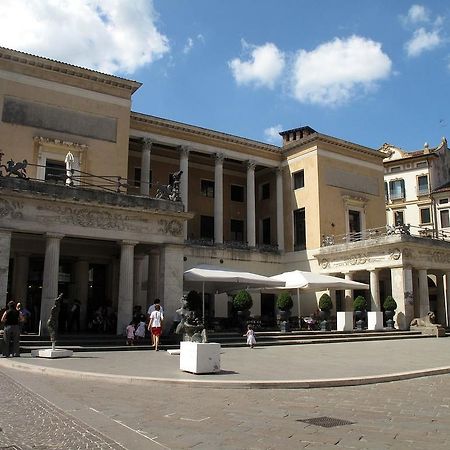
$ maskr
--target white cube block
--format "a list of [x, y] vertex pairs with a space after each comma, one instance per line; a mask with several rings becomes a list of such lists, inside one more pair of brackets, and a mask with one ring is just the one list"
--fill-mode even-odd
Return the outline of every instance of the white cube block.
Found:
[[367, 313], [368, 323], [368, 330], [382, 330], [383, 328], [383, 313], [379, 311], [371, 311]]
[[74, 354], [72, 350], [64, 349], [53, 349], [49, 348], [47, 349], [42, 349], [32, 350], [31, 352], [31, 356], [34, 357], [49, 358], [49, 359], [70, 357]]
[[337, 311], [337, 331], [352, 331], [353, 329], [353, 312], [347, 311], [342, 311], [344, 312], [339, 311], [338, 313]]
[[180, 343], [180, 370], [197, 374], [215, 373], [220, 372], [220, 354], [221, 346], [217, 343], [206, 343], [186, 342], [184, 341]]

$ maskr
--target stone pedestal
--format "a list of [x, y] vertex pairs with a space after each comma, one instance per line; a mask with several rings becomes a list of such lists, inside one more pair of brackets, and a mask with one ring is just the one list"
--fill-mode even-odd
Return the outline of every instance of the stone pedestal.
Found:
[[31, 352], [31, 356], [34, 357], [49, 358], [47, 359], [63, 358], [70, 357], [74, 354], [72, 350], [64, 349], [57, 349], [59, 348], [53, 349], [49, 348], [47, 349], [42, 349], [32, 350]]
[[367, 312], [368, 326], [367, 330], [382, 330], [383, 328], [383, 313], [380, 311], [369, 311], [371, 312]]
[[353, 329], [353, 313], [349, 311], [345, 311], [343, 312], [339, 311], [338, 313], [337, 311], [337, 331], [352, 331]]
[[220, 372], [220, 354], [221, 346], [217, 343], [204, 343], [186, 342], [184, 341], [180, 343], [180, 370], [197, 374], [217, 373]]

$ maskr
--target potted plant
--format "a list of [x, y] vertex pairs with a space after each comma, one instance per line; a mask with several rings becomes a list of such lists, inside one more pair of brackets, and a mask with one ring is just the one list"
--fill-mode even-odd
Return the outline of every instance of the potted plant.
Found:
[[319, 300], [320, 318], [322, 319], [320, 324], [321, 328], [321, 331], [327, 331], [328, 329], [328, 320], [330, 316], [330, 312], [333, 307], [332, 301], [330, 296], [326, 293], [323, 293]]
[[253, 304], [252, 298], [249, 292], [245, 290], [241, 290], [233, 297], [233, 308], [237, 311], [239, 323], [242, 329], [244, 328], [245, 322], [250, 315], [249, 311]]
[[353, 308], [355, 312], [357, 329], [358, 331], [362, 331], [363, 330], [364, 320], [364, 312], [366, 311], [367, 301], [363, 296], [359, 295], [354, 299], [353, 304]]
[[392, 296], [387, 296], [383, 304], [383, 307], [385, 311], [386, 323], [387, 328], [390, 329], [394, 329], [394, 322], [393, 318], [397, 307], [397, 304], [395, 300]]
[[276, 303], [277, 308], [280, 310], [280, 331], [285, 332], [290, 331], [289, 320], [290, 315], [290, 311], [293, 306], [293, 301], [291, 295], [287, 292], [283, 292], [278, 295]]

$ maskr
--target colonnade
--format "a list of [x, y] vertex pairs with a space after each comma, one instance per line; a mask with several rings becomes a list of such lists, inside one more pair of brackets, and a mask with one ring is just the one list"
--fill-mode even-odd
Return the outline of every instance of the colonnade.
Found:
[[[223, 244], [224, 198], [223, 171], [224, 160], [226, 159], [226, 154], [218, 152], [211, 155], [214, 159], [214, 242], [217, 244]], [[252, 160], [245, 160], [246, 168], [246, 181], [247, 199], [246, 210], [247, 242], [250, 247], [256, 247], [256, 208], [255, 185], [255, 171], [257, 163]], [[276, 170], [276, 193], [277, 243], [279, 250], [284, 250], [283, 191], [282, 170], [279, 166]], [[141, 176], [140, 191], [141, 195], [149, 195], [149, 176], [151, 168], [151, 156], [152, 142], [148, 139], [143, 139], [141, 158]], [[178, 147], [180, 156], [179, 167], [183, 172], [180, 189], [182, 201], [187, 212], [188, 208], [188, 201], [189, 157], [191, 149], [186, 146]], [[185, 239], [187, 236], [187, 224], [185, 224]]]

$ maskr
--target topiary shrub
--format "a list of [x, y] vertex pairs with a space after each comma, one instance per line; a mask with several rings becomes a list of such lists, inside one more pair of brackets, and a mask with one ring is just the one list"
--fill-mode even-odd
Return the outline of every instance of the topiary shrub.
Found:
[[319, 309], [322, 311], [330, 311], [333, 307], [332, 301], [330, 296], [328, 294], [324, 293], [320, 298], [319, 301]]
[[194, 290], [190, 290], [188, 294], [186, 300], [187, 304], [187, 308], [191, 311], [200, 311], [202, 308], [202, 298], [201, 294]]
[[366, 298], [360, 295], [355, 298], [353, 302], [353, 307], [354, 311], [365, 311], [366, 309], [367, 303]]
[[242, 290], [237, 293], [233, 299], [233, 306], [235, 310], [240, 311], [244, 311], [248, 310], [252, 307], [253, 303], [251, 296], [249, 292], [245, 290]]
[[391, 296], [387, 296], [383, 304], [383, 306], [384, 310], [389, 311], [395, 311], [396, 307], [397, 309], [397, 304], [393, 297]]
[[276, 303], [277, 308], [281, 311], [289, 311], [293, 306], [293, 301], [291, 295], [287, 292], [283, 292], [278, 295]]

